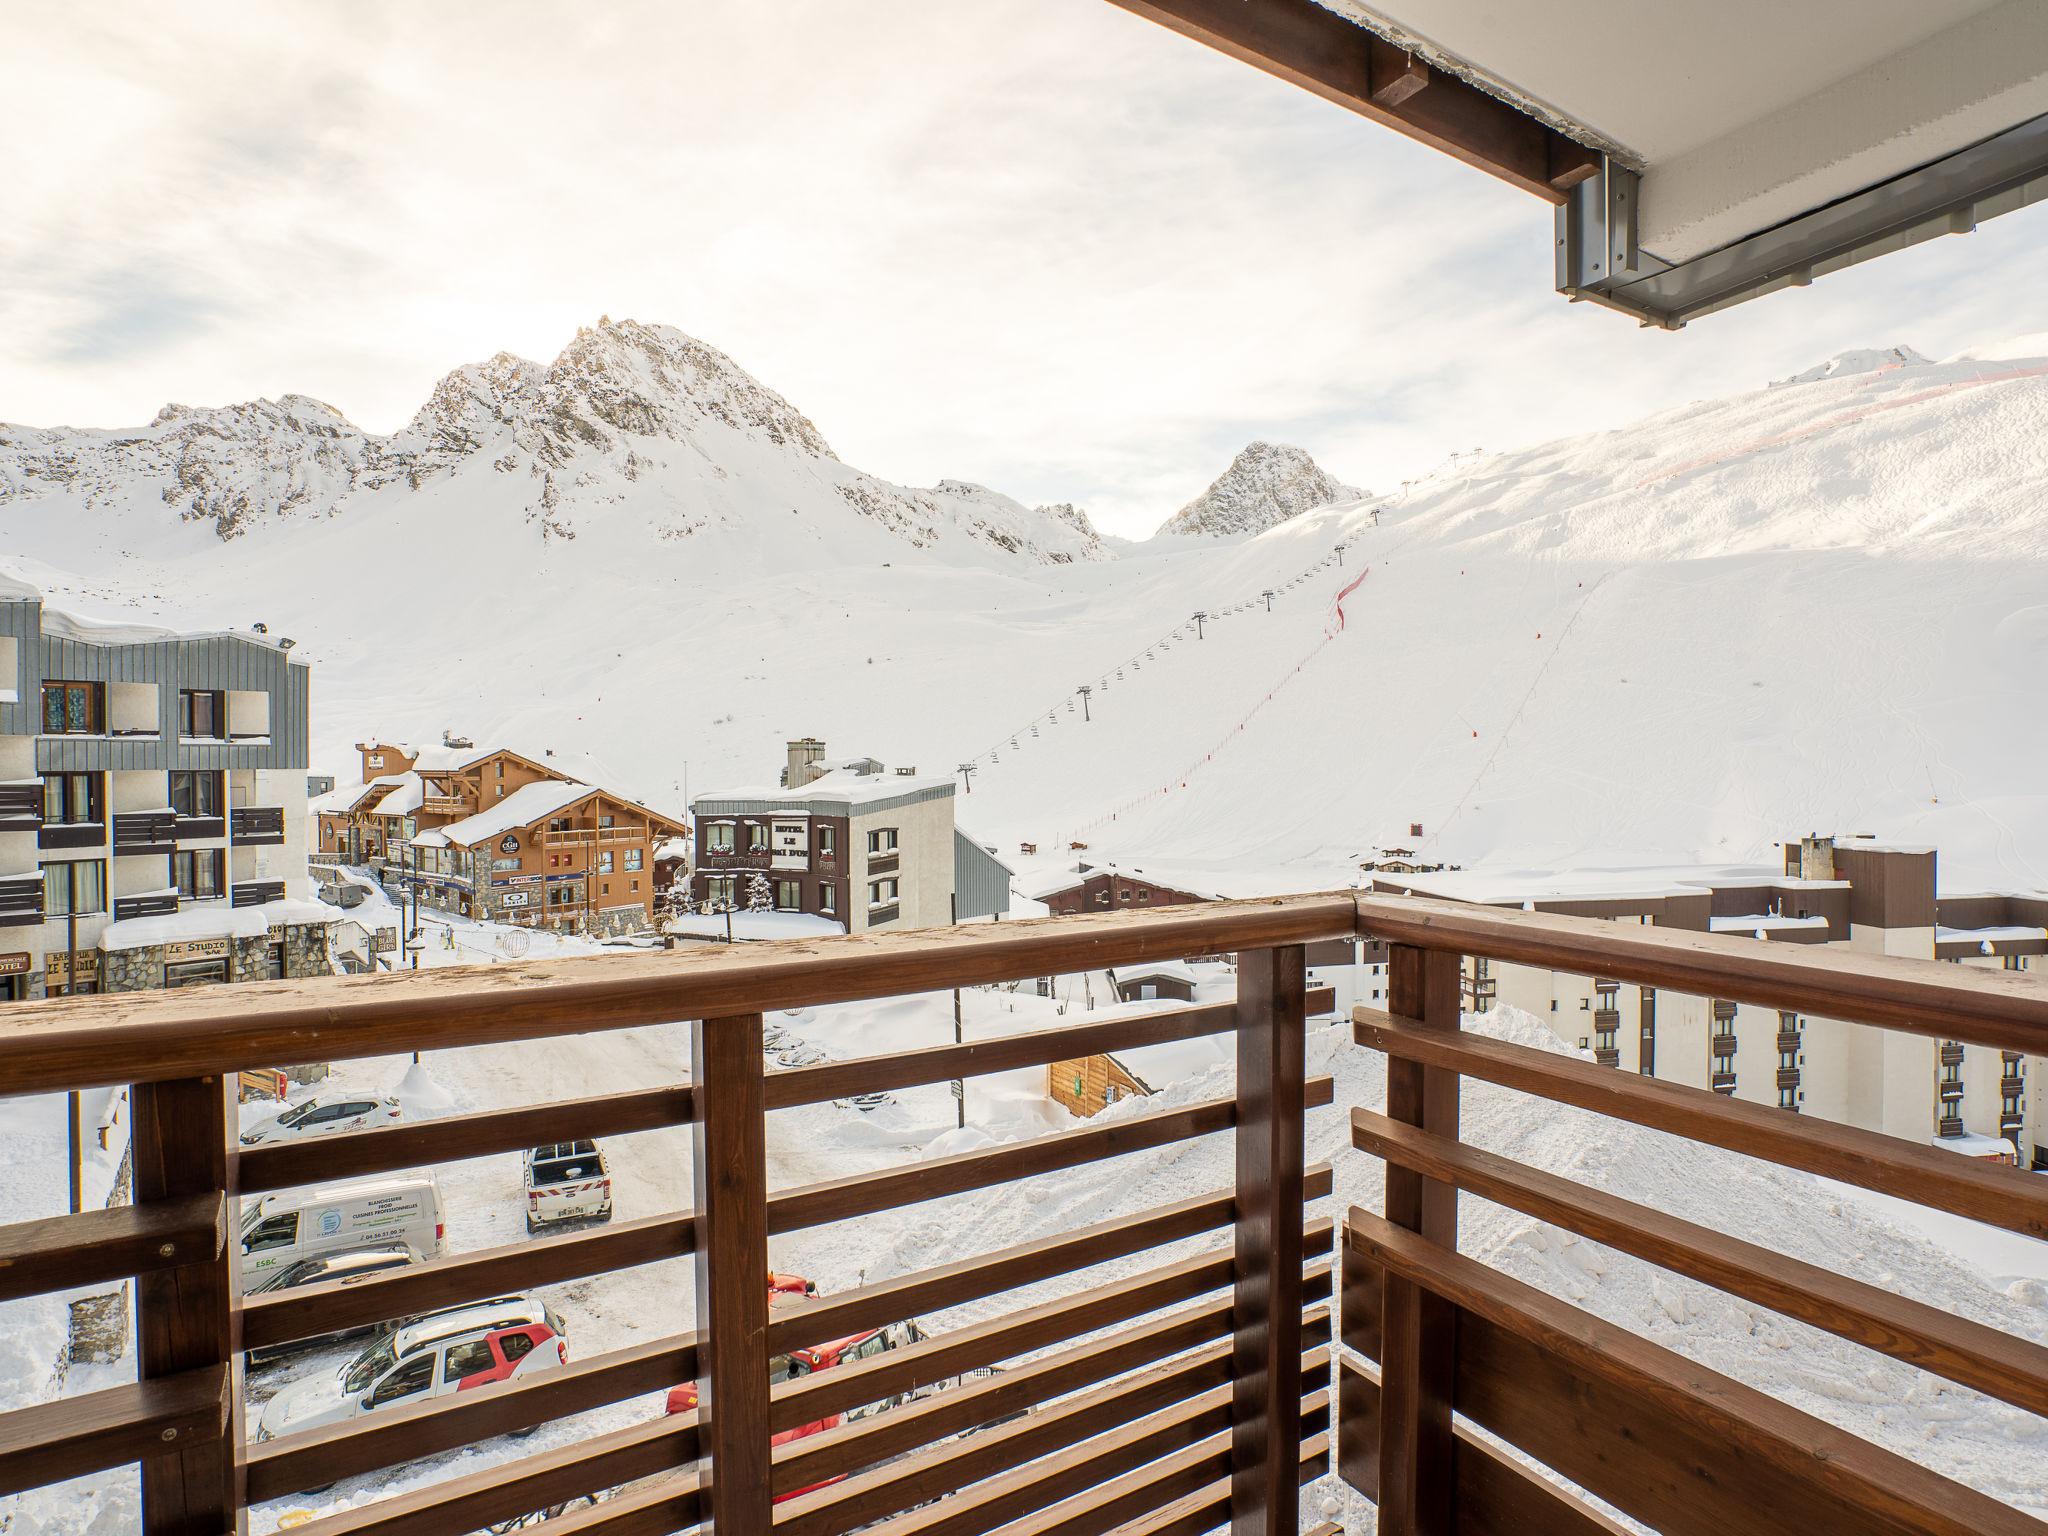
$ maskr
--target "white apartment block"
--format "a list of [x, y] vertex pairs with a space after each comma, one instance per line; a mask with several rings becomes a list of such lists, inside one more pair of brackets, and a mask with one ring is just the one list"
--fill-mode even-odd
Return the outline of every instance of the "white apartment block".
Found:
[[[1587, 1049], [1603, 1064], [1978, 1156], [2008, 1157], [2023, 1166], [2048, 1167], [2048, 1041], [2040, 1054], [2014, 1053], [1588, 976], [1466, 957], [1464, 991], [1471, 1012], [1510, 1005], [1544, 1019], [1564, 1042]], [[1811, 837], [1786, 845], [1785, 869], [1725, 868], [1601, 871], [1559, 876], [1501, 875], [1472, 871], [1375, 879], [1375, 889], [1752, 938], [1758, 942], [1818, 944], [1924, 960], [2031, 971], [2048, 963], [2048, 895], [1936, 895], [1936, 850], [1854, 838]]]
[[311, 898], [306, 870], [307, 665], [289, 656], [289, 643], [247, 634], [182, 635], [143, 627], [92, 624], [46, 609], [34, 588], [0, 583], [0, 1000], [319, 974], [328, 971], [328, 928], [340, 914]]
[[692, 901], [711, 913], [747, 908], [756, 878], [766, 883], [768, 910], [835, 922], [849, 933], [944, 926], [957, 920], [998, 915], [1008, 909], [1010, 870], [956, 826], [954, 818], [955, 786], [950, 778], [921, 777], [911, 768], [888, 769], [871, 757], [827, 762], [822, 741], [808, 738], [790, 743], [780, 786], [737, 789], [698, 797], [692, 802], [696, 866], [692, 879]]

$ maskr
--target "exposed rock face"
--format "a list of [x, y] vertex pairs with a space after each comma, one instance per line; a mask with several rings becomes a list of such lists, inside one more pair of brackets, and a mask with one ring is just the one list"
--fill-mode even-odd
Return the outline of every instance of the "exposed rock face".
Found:
[[1322, 470], [1305, 450], [1293, 446], [1255, 441], [1240, 452], [1229, 468], [1203, 494], [1183, 507], [1158, 530], [1159, 535], [1190, 536], [1234, 536], [1260, 533], [1311, 509], [1362, 497], [1365, 492], [1339, 482]]
[[365, 433], [328, 406], [300, 395], [206, 410], [170, 405], [147, 427], [131, 432], [0, 427], [0, 506], [60, 495], [85, 505], [162, 499], [183, 520], [207, 523], [224, 540], [269, 526], [341, 515], [361, 497], [417, 491], [458, 478], [494, 477], [482, 494], [521, 518], [545, 541], [576, 538], [580, 515], [614, 503], [645, 503], [650, 537], [664, 542], [797, 509], [822, 517], [857, 515], [918, 548], [965, 539], [1000, 553], [1043, 562], [1106, 557], [1093, 527], [1071, 507], [1039, 514], [985, 487], [949, 480], [925, 491], [897, 486], [843, 464], [810, 419], [722, 352], [671, 327], [605, 319], [584, 329], [546, 366], [504, 352], [446, 374], [408, 425], [389, 437]]

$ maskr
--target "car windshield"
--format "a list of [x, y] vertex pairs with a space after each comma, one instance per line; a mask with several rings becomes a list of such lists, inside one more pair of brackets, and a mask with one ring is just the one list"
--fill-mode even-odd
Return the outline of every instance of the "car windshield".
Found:
[[241, 1221], [241, 1233], [246, 1237], [263, 1218], [263, 1206], [261, 1200], [251, 1200], [243, 1211]]
[[342, 1379], [343, 1391], [352, 1394], [366, 1391], [382, 1375], [398, 1362], [394, 1339], [388, 1338], [379, 1344], [365, 1351], [346, 1367]]
[[294, 1127], [317, 1106], [317, 1101], [309, 1100], [305, 1104], [281, 1114], [278, 1118], [278, 1124], [287, 1127]]

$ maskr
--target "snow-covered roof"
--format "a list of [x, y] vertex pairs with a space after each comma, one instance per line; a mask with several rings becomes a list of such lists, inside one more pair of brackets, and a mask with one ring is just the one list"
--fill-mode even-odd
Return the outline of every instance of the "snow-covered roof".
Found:
[[1825, 916], [1785, 916], [1767, 913], [1729, 916], [1714, 916], [1709, 918], [1710, 931], [1718, 933], [1752, 933], [1761, 938], [1773, 932], [1792, 931], [1828, 930], [1829, 922]]
[[681, 859], [688, 859], [690, 852], [690, 844], [687, 838], [678, 836], [666, 839], [655, 848], [653, 856], [657, 861]]
[[1147, 979], [1173, 980], [1193, 987], [1198, 978], [1193, 968], [1183, 961], [1169, 960], [1142, 962], [1112, 968], [1111, 975], [1119, 983]]
[[[1088, 861], [1085, 869], [1077, 867], [1034, 887], [1025, 894], [1038, 901], [1080, 887], [1091, 880], [1112, 875], [1195, 896], [1207, 900], [1226, 900], [1221, 890], [1207, 883], [1216, 878], [1213, 872], [1192, 871], [1151, 864], [1141, 867], [1110, 860]], [[1269, 878], [1247, 877], [1247, 886], [1271, 884]], [[1275, 894], [1266, 890], [1241, 889], [1239, 895]]]
[[862, 773], [839, 767], [795, 789], [779, 786], [746, 787], [699, 796], [691, 804], [696, 814], [715, 814], [737, 810], [744, 812], [750, 804], [795, 810], [814, 804], [830, 806], [875, 808], [902, 799], [954, 793], [953, 779], [946, 777], [907, 775], [890, 772]]
[[342, 921], [345, 915], [340, 909], [318, 901], [282, 898], [268, 902], [237, 907], [219, 903], [185, 908], [174, 913], [118, 920], [107, 925], [96, 942], [99, 950], [117, 951], [209, 939], [261, 937], [272, 925], [323, 925]]
[[1999, 925], [1982, 928], [1954, 928], [1937, 926], [1935, 935], [1937, 943], [1964, 942], [2018, 942], [2048, 940], [2048, 930], [2041, 927], [2018, 925]]
[[592, 786], [577, 782], [539, 781], [522, 787], [478, 814], [440, 829], [450, 844], [472, 846], [555, 815], [579, 801], [599, 792]]
[[[741, 910], [730, 914], [731, 934], [736, 941], [753, 940], [757, 941], [842, 935], [846, 930], [842, 923], [819, 915], [794, 912]], [[724, 939], [727, 935], [727, 914], [693, 914], [671, 917], [664, 925], [666, 931], [682, 937]]]
[[1956, 1136], [1938, 1136], [1930, 1139], [1934, 1146], [1974, 1158], [2011, 1157], [2015, 1154], [2013, 1144], [2004, 1139], [1966, 1131]]

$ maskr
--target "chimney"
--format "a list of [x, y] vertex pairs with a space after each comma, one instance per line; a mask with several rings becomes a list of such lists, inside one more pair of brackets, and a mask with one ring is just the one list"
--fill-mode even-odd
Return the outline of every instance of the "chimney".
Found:
[[784, 778], [786, 786], [791, 789], [799, 788], [822, 776], [825, 742], [816, 738], [804, 738], [787, 742], [787, 757]]
[[1836, 879], [1834, 861], [1834, 837], [1809, 835], [1799, 841], [1797, 869], [1791, 868], [1792, 860], [1788, 858], [1788, 873], [1795, 874], [1800, 878], [1818, 880], [1831, 880]]

